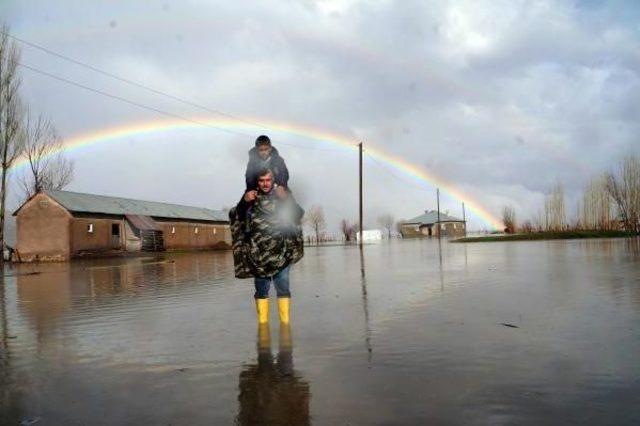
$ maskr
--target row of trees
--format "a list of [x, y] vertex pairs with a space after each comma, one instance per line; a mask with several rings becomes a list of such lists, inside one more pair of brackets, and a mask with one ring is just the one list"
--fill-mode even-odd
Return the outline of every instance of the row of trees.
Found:
[[[316, 243], [336, 240], [336, 238], [326, 235], [325, 231], [326, 227], [326, 221], [323, 208], [319, 205], [313, 205], [307, 211], [303, 219], [303, 224], [313, 231], [314, 237]], [[343, 218], [340, 222], [340, 233], [343, 240], [347, 242], [355, 241], [356, 235], [359, 231], [359, 225], [357, 221], [351, 221]], [[377, 221], [378, 225], [386, 232], [388, 238], [391, 238], [391, 234], [396, 220], [392, 214], [387, 213], [378, 216]]]
[[517, 228], [515, 210], [512, 206], [504, 206], [502, 213], [502, 217], [506, 232], [513, 232], [517, 229], [522, 232], [545, 231], [559, 231], [571, 229], [590, 230], [602, 230], [621, 229], [640, 234], [640, 155], [628, 155], [620, 163], [617, 169], [594, 177], [589, 181], [577, 206], [575, 214], [572, 220], [567, 220], [567, 212], [563, 185], [558, 182], [546, 193], [543, 210], [532, 220], [524, 221], [521, 226]]
[[20, 95], [21, 78], [18, 72], [20, 61], [20, 48], [10, 39], [8, 26], [4, 25], [0, 27], [0, 249], [5, 247], [4, 228], [6, 213], [6, 202], [12, 169], [18, 160], [23, 159], [27, 162], [23, 173], [17, 177], [17, 183], [25, 199], [42, 190], [63, 188], [72, 181], [74, 163], [66, 157], [63, 150], [63, 141], [57, 133], [50, 120], [40, 115], [34, 116], [24, 103]]
[[605, 185], [609, 194], [616, 204], [619, 214], [625, 229], [636, 233], [640, 233], [640, 157], [636, 155], [624, 159], [617, 173], [609, 173], [605, 175]]

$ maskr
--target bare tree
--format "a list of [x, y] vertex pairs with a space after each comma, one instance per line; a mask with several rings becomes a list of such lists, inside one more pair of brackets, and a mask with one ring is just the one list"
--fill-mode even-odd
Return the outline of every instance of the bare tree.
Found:
[[0, 252], [4, 247], [4, 227], [6, 212], [7, 181], [11, 169], [15, 161], [23, 153], [24, 139], [22, 129], [23, 109], [19, 94], [20, 79], [17, 71], [20, 55], [20, 51], [16, 44], [9, 40], [9, 28], [4, 24], [0, 29], [0, 160], [1, 164], [0, 189]]
[[585, 229], [582, 225], [582, 220], [581, 216], [582, 206], [580, 200], [577, 200], [576, 203], [575, 215], [573, 215], [568, 224], [567, 227], [568, 230], [574, 230]]
[[355, 219], [353, 219], [351, 223], [352, 223], [351, 230], [352, 228], [352, 238], [355, 240], [357, 240], [357, 236], [359, 235], [360, 231], [360, 226], [359, 219], [357, 218]]
[[377, 221], [379, 225], [387, 231], [387, 234], [388, 238], [391, 238], [391, 233], [394, 225], [395, 219], [393, 215], [388, 213], [387, 214], [383, 214], [379, 216], [378, 215]]
[[340, 223], [340, 229], [345, 239], [345, 241], [349, 242], [353, 240], [355, 232], [355, 230], [354, 225], [353, 225], [346, 219], [342, 219]]
[[511, 206], [504, 206], [502, 212], [503, 223], [505, 228], [505, 233], [514, 233], [516, 229], [516, 216], [515, 209]]
[[304, 217], [305, 223], [313, 229], [315, 233], [316, 239], [316, 243], [319, 243], [320, 239], [320, 232], [324, 229], [326, 224], [325, 219], [324, 212], [322, 207], [318, 205], [314, 205], [307, 211]]
[[566, 229], [565, 208], [564, 193], [564, 189], [561, 183], [557, 182], [551, 189], [545, 199], [545, 211], [544, 215], [545, 223], [544, 221], [545, 230], [550, 231], [558, 231]]
[[534, 230], [534, 226], [530, 220], [525, 220], [519, 227], [519, 231], [523, 233], [532, 233]]
[[636, 155], [629, 155], [623, 159], [617, 173], [612, 172], [607, 174], [607, 190], [615, 202], [624, 225], [625, 229], [636, 233], [640, 233], [640, 158]]
[[546, 229], [545, 224], [546, 224], [545, 219], [545, 212], [542, 210], [538, 210], [535, 214], [532, 220], [532, 229], [536, 232], [541, 232], [545, 230]]
[[49, 120], [40, 116], [33, 120], [28, 113], [25, 122], [25, 146], [24, 155], [28, 163], [28, 170], [20, 177], [20, 182], [25, 198], [29, 198], [36, 193], [45, 190], [61, 190], [72, 181], [74, 165], [72, 161], [67, 158], [64, 152], [64, 143]]
[[607, 176], [605, 175], [592, 179], [587, 186], [584, 193], [581, 205], [579, 210], [580, 214], [580, 226], [585, 229], [593, 229], [606, 230], [611, 228], [613, 217], [613, 201], [607, 186]]

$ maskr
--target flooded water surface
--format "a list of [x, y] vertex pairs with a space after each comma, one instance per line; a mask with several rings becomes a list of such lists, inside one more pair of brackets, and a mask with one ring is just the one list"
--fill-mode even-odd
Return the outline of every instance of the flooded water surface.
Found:
[[0, 289], [0, 424], [525, 424], [640, 424], [640, 257], [637, 240], [574, 241], [456, 244], [433, 241], [397, 241], [364, 247], [362, 254], [357, 247], [307, 248], [305, 258], [291, 269], [292, 307], [290, 327], [280, 327], [273, 293], [270, 327], [257, 328], [252, 281], [234, 279], [231, 252], [192, 253], [5, 268], [4, 284]]

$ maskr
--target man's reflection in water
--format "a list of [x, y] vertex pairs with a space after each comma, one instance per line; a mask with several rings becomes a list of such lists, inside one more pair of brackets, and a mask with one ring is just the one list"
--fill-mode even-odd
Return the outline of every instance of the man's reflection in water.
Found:
[[309, 406], [310, 395], [309, 384], [296, 374], [293, 364], [291, 332], [290, 325], [280, 325], [279, 350], [275, 363], [271, 350], [270, 328], [268, 324], [260, 324], [258, 329], [257, 346], [257, 364], [249, 365], [239, 375], [239, 413], [236, 419], [236, 423], [242, 425], [271, 424], [278, 425], [310, 425]]

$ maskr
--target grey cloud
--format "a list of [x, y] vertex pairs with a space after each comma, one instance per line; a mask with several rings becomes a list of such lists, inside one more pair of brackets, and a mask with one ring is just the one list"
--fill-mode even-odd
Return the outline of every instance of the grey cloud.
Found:
[[[543, 193], [557, 178], [566, 184], [568, 200], [577, 198], [587, 177], [609, 167], [623, 154], [637, 149], [640, 90], [638, 34], [634, 23], [613, 8], [580, 4], [570, 1], [527, 2], [309, 1], [276, 2], [150, 2], [116, 5], [112, 2], [7, 2], [1, 9], [15, 33], [57, 51], [203, 105], [258, 121], [296, 123], [335, 132], [401, 157], [464, 189], [497, 215], [505, 202], [517, 205], [521, 216], [534, 215]], [[207, 129], [132, 137], [132, 142], [113, 142], [111, 150], [89, 149], [73, 152], [79, 166], [73, 189], [196, 204], [206, 196], [207, 203], [234, 204], [242, 190], [246, 153], [258, 132], [273, 135], [292, 172], [292, 185], [303, 205], [323, 204], [334, 231], [339, 219], [356, 217], [356, 154], [298, 149], [290, 145], [329, 147], [304, 137], [274, 130], [256, 129], [239, 122], [236, 129], [247, 137]], [[24, 71], [24, 94], [33, 109], [49, 114], [65, 137], [134, 122], [164, 119], [157, 114], [111, 100]], [[405, 219], [435, 206], [434, 189], [396, 170], [396, 178], [368, 161], [366, 179], [369, 224], [375, 225], [375, 216], [388, 210]], [[165, 99], [25, 48], [24, 62], [97, 88], [185, 117], [223, 117]], [[459, 201], [445, 198], [442, 203], [454, 212]], [[143, 154], [149, 157], [148, 165], [133, 162]], [[472, 226], [484, 226], [477, 218], [472, 218]], [[158, 163], [167, 173], [157, 176]]]

